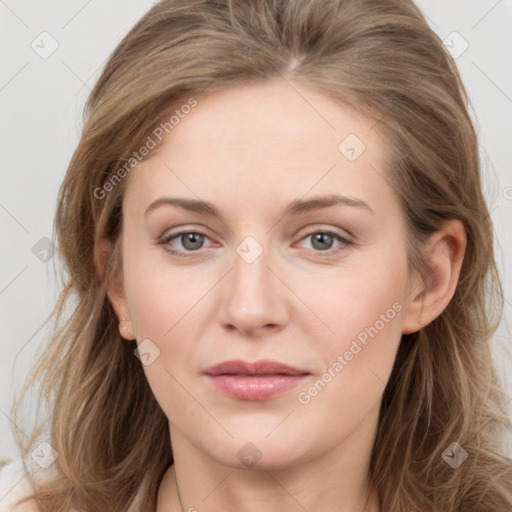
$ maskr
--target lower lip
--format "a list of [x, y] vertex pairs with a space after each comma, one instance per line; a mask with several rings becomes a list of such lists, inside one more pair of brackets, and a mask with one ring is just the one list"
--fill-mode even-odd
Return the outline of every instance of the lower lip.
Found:
[[275, 375], [246, 376], [230, 375], [207, 376], [214, 386], [228, 396], [241, 400], [252, 401], [258, 401], [270, 399], [276, 397], [297, 386], [307, 375]]

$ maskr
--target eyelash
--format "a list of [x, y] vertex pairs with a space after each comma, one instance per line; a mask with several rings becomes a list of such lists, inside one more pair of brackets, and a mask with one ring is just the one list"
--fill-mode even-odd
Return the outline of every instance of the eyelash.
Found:
[[[197, 234], [209, 238], [207, 234], [200, 231], [190, 230], [184, 230], [179, 232], [170, 234], [165, 236], [158, 241], [157, 244], [163, 246], [165, 250], [174, 256], [182, 258], [187, 258], [200, 250], [194, 251], [185, 251], [177, 250], [168, 245], [173, 239], [178, 239], [182, 236], [188, 234]], [[332, 236], [340, 242], [342, 248], [335, 249], [331, 249], [323, 251], [311, 249], [316, 255], [323, 256], [332, 256], [344, 250], [353, 245], [354, 242], [346, 238], [331, 230], [316, 230], [318, 231], [313, 231], [303, 236], [300, 241], [317, 234], [326, 234]]]

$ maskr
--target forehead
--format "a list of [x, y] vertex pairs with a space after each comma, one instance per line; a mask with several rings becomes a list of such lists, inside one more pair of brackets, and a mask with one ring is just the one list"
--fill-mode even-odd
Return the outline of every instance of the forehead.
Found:
[[220, 194], [225, 198], [229, 191], [231, 201], [245, 202], [247, 208], [261, 206], [261, 196], [292, 200], [309, 193], [340, 192], [363, 194], [369, 199], [385, 184], [383, 177], [385, 173], [386, 147], [375, 127], [375, 121], [365, 117], [352, 108], [334, 100], [319, 92], [280, 79], [264, 83], [238, 85], [213, 93], [194, 96], [198, 104], [180, 116], [180, 121], [165, 138], [157, 152], [141, 162], [130, 174], [131, 185], [126, 195], [146, 195], [146, 202], [152, 197], [169, 190], [203, 198]]
[[[263, 156], [260, 149], [263, 144], [277, 152], [277, 148], [287, 149], [289, 145], [298, 145], [305, 140], [315, 140], [315, 145], [301, 146], [301, 152], [304, 156], [310, 150], [316, 150], [316, 156], [327, 151], [338, 155], [338, 146], [345, 136], [352, 134], [370, 145], [380, 145], [379, 135], [375, 129], [375, 121], [366, 118], [354, 109], [310, 88], [281, 79], [275, 79], [268, 82], [254, 83], [232, 86], [220, 91], [197, 96], [197, 106], [180, 121], [167, 138], [168, 146], [179, 145], [184, 150], [199, 150], [207, 144], [210, 150], [222, 145]], [[200, 138], [200, 146], [196, 145]]]

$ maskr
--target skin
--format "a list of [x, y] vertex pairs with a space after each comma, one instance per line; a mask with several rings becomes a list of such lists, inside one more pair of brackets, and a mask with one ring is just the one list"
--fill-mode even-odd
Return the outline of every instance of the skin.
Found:
[[[452, 298], [460, 271], [466, 241], [463, 226], [457, 221], [447, 221], [423, 249], [434, 271], [423, 279], [408, 267], [405, 224], [396, 194], [386, 180], [386, 144], [374, 127], [375, 123], [344, 105], [306, 87], [276, 80], [263, 84], [243, 85], [197, 97], [198, 106], [177, 125], [157, 152], [132, 169], [123, 202], [122, 273], [109, 291], [109, 298], [120, 319], [120, 332], [125, 339], [151, 340], [161, 353], [144, 371], [154, 394], [169, 421], [175, 464], [167, 471], [159, 490], [157, 512], [191, 510], [259, 512], [263, 510], [379, 512], [377, 494], [365, 484], [382, 395], [403, 333], [415, 332], [438, 316]], [[208, 366], [232, 359], [272, 359], [310, 371], [305, 383], [277, 398], [255, 402], [232, 399], [215, 390], [202, 373]], [[350, 347], [353, 340], [397, 303], [401, 309], [308, 404], [299, 403], [297, 393], [309, 389]], [[372, 209], [341, 204], [286, 217], [281, 213], [291, 202], [335, 193], [362, 200]], [[220, 212], [222, 218], [191, 212], [166, 204], [145, 213], [151, 203], [162, 197], [180, 197], [211, 202]], [[367, 147], [352, 163], [337, 148], [348, 134], [355, 134]], [[235, 250], [247, 236], [252, 236], [264, 251], [253, 263], [246, 262]], [[183, 230], [205, 233], [203, 245], [178, 237], [159, 245], [162, 237]], [[250, 468], [236, 455], [248, 442], [255, 446], [262, 457]], [[353, 242], [349, 245], [333, 237], [322, 251], [312, 235], [327, 230]], [[167, 252], [167, 246], [187, 254], [184, 259]], [[98, 249], [107, 255], [112, 247], [105, 240]], [[367, 490], [370, 495], [369, 505], [363, 506]]]

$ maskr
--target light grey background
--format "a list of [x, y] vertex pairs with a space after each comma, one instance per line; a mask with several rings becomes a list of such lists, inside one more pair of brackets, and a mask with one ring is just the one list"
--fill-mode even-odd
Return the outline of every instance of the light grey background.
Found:
[[[82, 106], [108, 55], [129, 29], [154, 2], [135, 0], [50, 0], [43, 2], [16, 0], [0, 0], [0, 48], [2, 65], [0, 75], [0, 129], [1, 157], [0, 222], [2, 232], [0, 260], [0, 343], [0, 457], [19, 457], [11, 433], [10, 411], [14, 390], [19, 388], [27, 373], [36, 348], [44, 340], [44, 333], [37, 334], [27, 349], [23, 351], [14, 366], [14, 358], [21, 345], [34, 333], [49, 313], [57, 292], [51, 273], [52, 263], [40, 261], [47, 255], [44, 237], [50, 238], [57, 191], [80, 133]], [[417, 2], [431, 26], [452, 50], [469, 92], [482, 148], [485, 188], [496, 231], [496, 246], [506, 299], [503, 322], [493, 341], [494, 357], [508, 397], [507, 413], [512, 417], [512, 358], [510, 354], [512, 309], [511, 263], [512, 247], [512, 134], [512, 0], [422, 0]], [[506, 450], [512, 454], [512, 440], [506, 439]]]

